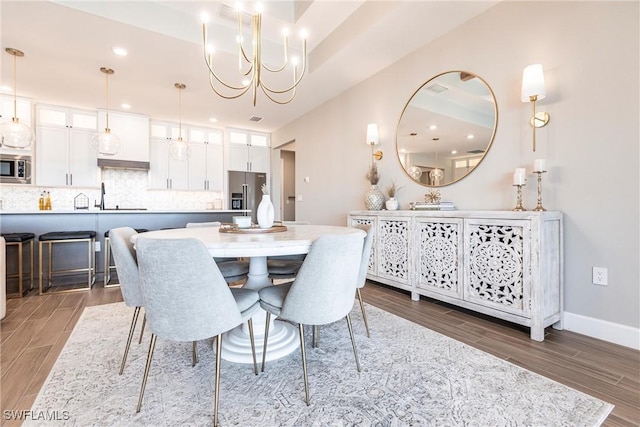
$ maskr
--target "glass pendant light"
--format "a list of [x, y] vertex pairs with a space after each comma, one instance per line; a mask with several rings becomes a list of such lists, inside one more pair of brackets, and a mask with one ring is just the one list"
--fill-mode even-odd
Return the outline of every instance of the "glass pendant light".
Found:
[[[410, 177], [417, 181], [419, 181], [420, 178], [422, 174], [422, 169], [414, 164], [407, 169], [407, 173], [408, 173]], [[411, 149], [413, 152], [414, 148], [414, 140], [417, 133], [413, 132], [409, 135], [411, 135]]]
[[188, 160], [191, 154], [191, 150], [189, 144], [183, 141], [182, 134], [182, 92], [186, 87], [186, 85], [182, 83], [175, 83], [174, 85], [179, 91], [179, 136], [177, 140], [172, 140], [169, 147], [169, 154], [172, 159], [180, 161], [184, 161]]
[[22, 51], [12, 48], [6, 48], [5, 51], [14, 57], [14, 102], [14, 114], [11, 121], [0, 124], [0, 145], [8, 148], [23, 149], [29, 148], [34, 141], [35, 137], [33, 130], [26, 124], [19, 122], [19, 118], [17, 116], [17, 84], [16, 61], [17, 57], [22, 57], [25, 55]]
[[431, 185], [440, 185], [441, 180], [444, 178], [444, 172], [437, 167], [438, 155], [437, 143], [439, 140], [439, 138], [433, 138], [435, 149], [435, 168], [430, 171], [429, 174]]
[[101, 67], [100, 71], [105, 74], [106, 78], [106, 126], [104, 132], [101, 132], [94, 135], [91, 141], [93, 148], [101, 155], [111, 156], [117, 154], [120, 147], [120, 138], [116, 135], [111, 133], [109, 126], [109, 75], [114, 75], [114, 70], [106, 67]]

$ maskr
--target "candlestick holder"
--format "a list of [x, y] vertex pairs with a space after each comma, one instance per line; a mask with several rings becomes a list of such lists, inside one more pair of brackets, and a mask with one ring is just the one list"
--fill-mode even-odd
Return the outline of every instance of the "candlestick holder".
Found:
[[523, 207], [522, 202], [522, 188], [525, 184], [519, 185], [515, 185], [514, 183], [514, 185], [517, 189], [517, 203], [515, 207], [514, 206], [513, 211], [524, 211], [527, 210]]
[[534, 209], [534, 211], [546, 211], [546, 210], [542, 205], [542, 174], [548, 172], [546, 171], [534, 171], [535, 174], [537, 174], [537, 205]]

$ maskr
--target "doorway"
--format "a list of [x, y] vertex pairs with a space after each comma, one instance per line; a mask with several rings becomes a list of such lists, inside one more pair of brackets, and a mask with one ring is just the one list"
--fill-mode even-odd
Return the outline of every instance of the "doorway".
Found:
[[282, 176], [280, 197], [281, 195], [281, 212], [282, 220], [287, 221], [295, 221], [296, 217], [296, 205], [295, 168], [295, 143], [293, 142], [280, 147], [280, 157]]

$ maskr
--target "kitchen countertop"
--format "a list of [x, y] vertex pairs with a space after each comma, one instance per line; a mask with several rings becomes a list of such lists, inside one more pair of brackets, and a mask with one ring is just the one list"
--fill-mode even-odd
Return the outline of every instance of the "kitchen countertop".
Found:
[[249, 210], [217, 210], [195, 209], [168, 209], [164, 210], [154, 209], [148, 209], [144, 210], [140, 209], [111, 209], [101, 210], [97, 209], [83, 210], [75, 210], [71, 209], [67, 210], [61, 209], [55, 209], [53, 210], [1, 210], [0, 215], [34, 214], [40, 215], [55, 214], [99, 214], [103, 215], [106, 214], [165, 214], [169, 213], [173, 214], [186, 213], [219, 213], [224, 214], [235, 213], [239, 214], [252, 212]]

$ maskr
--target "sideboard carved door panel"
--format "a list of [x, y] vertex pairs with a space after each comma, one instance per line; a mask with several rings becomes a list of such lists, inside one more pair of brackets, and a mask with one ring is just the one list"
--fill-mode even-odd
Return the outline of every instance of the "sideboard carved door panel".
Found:
[[415, 224], [415, 232], [417, 241], [413, 242], [413, 246], [418, 248], [416, 271], [416, 286], [419, 288], [458, 298], [462, 298], [463, 271], [462, 267], [463, 245], [463, 221], [459, 219], [451, 219], [437, 218], [433, 219], [419, 218]]
[[388, 218], [380, 217], [378, 220], [378, 227], [377, 231], [378, 239], [378, 249], [376, 261], [377, 269], [377, 275], [384, 278], [391, 279], [404, 284], [410, 284], [410, 273], [409, 253], [410, 243], [410, 228], [411, 222], [409, 218]]
[[466, 219], [465, 234], [465, 292], [464, 299], [485, 306], [492, 306], [504, 311], [527, 317], [529, 313], [530, 253], [530, 226], [528, 222], [515, 220], [484, 220]]
[[[373, 237], [373, 243], [371, 249], [368, 265], [368, 274], [373, 275], [377, 275], [376, 261], [377, 243], [378, 236], [376, 232]], [[349, 225], [350, 227], [365, 226], [369, 226], [376, 227], [376, 217], [351, 217]]]
[[529, 327], [531, 340], [544, 341], [546, 327], [551, 326], [562, 330], [563, 293], [563, 213], [548, 211], [416, 211], [354, 211], [349, 214], [348, 225], [375, 224], [376, 232], [368, 279], [410, 292], [414, 301], [424, 296]]

